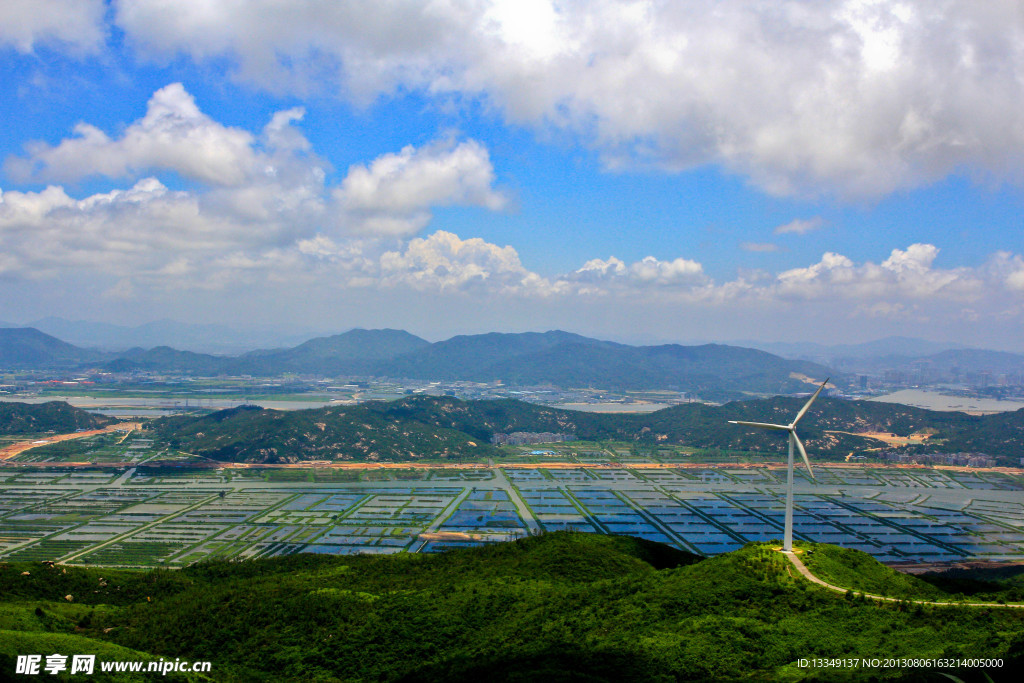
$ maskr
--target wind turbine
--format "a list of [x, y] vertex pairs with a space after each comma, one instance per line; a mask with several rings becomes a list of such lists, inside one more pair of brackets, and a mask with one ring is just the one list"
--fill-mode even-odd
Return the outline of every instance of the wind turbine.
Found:
[[805, 414], [828, 382], [830, 378], [827, 378], [802, 408], [791, 423], [787, 425], [741, 421], [729, 421], [729, 423], [771, 430], [788, 432], [788, 470], [785, 512], [785, 523], [783, 552], [792, 552], [793, 531], [794, 485], [794, 444], [800, 453], [812, 479], [814, 478], [806, 451], [795, 430], [796, 425]]

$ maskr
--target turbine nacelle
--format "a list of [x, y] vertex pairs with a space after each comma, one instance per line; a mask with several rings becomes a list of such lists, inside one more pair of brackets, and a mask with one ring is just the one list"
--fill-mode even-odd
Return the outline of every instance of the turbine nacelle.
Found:
[[787, 431], [792, 444], [794, 444], [799, 452], [812, 479], [815, 479], [806, 451], [802, 442], [797, 435], [795, 429], [796, 425], [808, 411], [810, 407], [827, 384], [830, 378], [827, 378], [801, 409], [791, 423], [787, 425], [782, 425], [770, 423], [764, 423], [744, 421], [734, 421], [730, 420], [729, 423], [769, 430], [778, 431]]

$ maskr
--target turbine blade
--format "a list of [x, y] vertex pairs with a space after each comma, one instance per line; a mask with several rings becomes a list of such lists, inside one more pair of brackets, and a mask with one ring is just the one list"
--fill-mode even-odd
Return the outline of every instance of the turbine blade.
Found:
[[760, 428], [764, 429], [784, 431], [790, 431], [790, 427], [783, 425], [743, 421], [734, 421], [730, 420], [729, 423]]
[[828, 382], [830, 378], [826, 378], [826, 379], [799, 412], [791, 424], [791, 426], [795, 426], [800, 419], [801, 419], [824, 388]]
[[809, 474], [812, 480], [816, 480], [813, 474], [805, 448], [795, 431], [791, 431], [790, 433], [796, 444], [806, 466]]

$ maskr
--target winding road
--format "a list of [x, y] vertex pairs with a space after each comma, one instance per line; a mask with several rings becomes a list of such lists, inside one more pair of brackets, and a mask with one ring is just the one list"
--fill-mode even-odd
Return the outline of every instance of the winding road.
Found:
[[[923, 605], [936, 606], [961, 606], [983, 608], [1003, 608], [1024, 609], [1024, 604], [979, 603], [965, 602], [939, 602], [922, 600], [894, 598], [858, 591], [854, 591], [862, 594], [867, 598], [890, 602], [900, 602]], [[834, 592], [845, 594], [854, 589], [844, 588], [827, 583], [810, 572], [800, 559], [796, 553], [784, 551], [780, 549], [779, 552], [786, 556], [802, 576], [811, 582]]]

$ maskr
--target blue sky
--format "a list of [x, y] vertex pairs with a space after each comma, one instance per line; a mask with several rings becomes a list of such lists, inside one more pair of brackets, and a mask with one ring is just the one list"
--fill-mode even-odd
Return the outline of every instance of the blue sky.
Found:
[[631, 2], [282, 2], [219, 3], [143, 0], [15, 0], [0, 7], [0, 113], [7, 133], [0, 138], [0, 320], [24, 322], [50, 315], [134, 325], [157, 319], [339, 331], [355, 326], [396, 326], [435, 339], [468, 332], [563, 329], [625, 341], [786, 340], [857, 341], [897, 334], [1021, 351], [1024, 293], [1022, 158], [1024, 154], [1024, 12], [1016, 2], [786, 1], [761, 5], [737, 1]]

